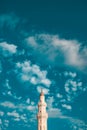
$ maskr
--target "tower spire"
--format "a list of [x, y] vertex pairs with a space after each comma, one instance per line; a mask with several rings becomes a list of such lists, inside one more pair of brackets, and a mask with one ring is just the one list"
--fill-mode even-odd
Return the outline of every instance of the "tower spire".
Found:
[[42, 88], [41, 87], [41, 92], [40, 96], [44, 96], [44, 93]]
[[41, 88], [41, 94], [43, 92], [43, 88]]
[[47, 130], [47, 121], [48, 115], [46, 111], [46, 107], [47, 105], [45, 101], [45, 97], [44, 94], [43, 89], [41, 89], [40, 98], [40, 100], [38, 104], [38, 112], [37, 116], [38, 122], [38, 130]]

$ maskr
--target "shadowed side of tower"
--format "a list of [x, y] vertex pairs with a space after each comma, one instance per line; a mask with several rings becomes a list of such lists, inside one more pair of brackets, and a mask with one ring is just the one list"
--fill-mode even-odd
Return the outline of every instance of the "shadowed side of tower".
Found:
[[41, 90], [40, 96], [40, 100], [38, 104], [38, 112], [37, 116], [38, 122], [38, 130], [47, 130], [47, 121], [48, 115], [46, 111], [46, 107], [47, 105], [45, 101], [45, 98], [43, 90]]

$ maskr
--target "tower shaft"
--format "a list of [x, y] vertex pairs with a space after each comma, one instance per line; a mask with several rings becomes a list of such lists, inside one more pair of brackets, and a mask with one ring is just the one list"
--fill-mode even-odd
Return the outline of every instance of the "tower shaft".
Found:
[[38, 112], [37, 116], [38, 122], [38, 130], [47, 130], [47, 121], [48, 115], [46, 111], [46, 107], [47, 105], [45, 101], [44, 93], [42, 91], [40, 95], [40, 100], [38, 104]]

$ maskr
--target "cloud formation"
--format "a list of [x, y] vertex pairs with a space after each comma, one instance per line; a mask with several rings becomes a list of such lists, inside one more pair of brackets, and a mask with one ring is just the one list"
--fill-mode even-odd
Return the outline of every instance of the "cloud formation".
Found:
[[[63, 113], [64, 112], [59, 109], [60, 108], [55, 108], [53, 104], [54, 102], [54, 98], [53, 97], [49, 97], [47, 100], [48, 107], [48, 111], [49, 117], [54, 118], [59, 118], [59, 119], [67, 121], [67, 123], [69, 123], [71, 129], [75, 130], [78, 129], [85, 130], [87, 128], [87, 124], [85, 123], [86, 122], [77, 118], [68, 116]], [[70, 110], [72, 109], [70, 105], [63, 104], [63, 108], [64, 107]]]
[[[24, 102], [20, 103], [15, 103], [10, 101], [6, 101], [2, 102], [1, 100], [0, 105], [0, 107], [4, 108], [1, 112], [0, 110], [0, 128], [2, 128], [7, 129], [8, 125], [10, 128], [10, 124], [9, 123], [11, 119], [14, 123], [22, 124], [20, 125], [23, 126], [29, 127], [31, 125], [29, 125], [30, 123], [35, 121], [35, 116], [37, 108], [34, 102], [31, 101], [27, 104], [26, 102], [22, 103]], [[5, 109], [6, 109], [5, 113], [3, 110]], [[5, 120], [6, 120], [8, 121], [5, 122]], [[4, 121], [3, 120], [4, 117]]]
[[21, 82], [27, 82], [33, 85], [38, 86], [43, 85], [41, 86], [45, 85], [43, 86], [48, 87], [51, 85], [51, 81], [47, 78], [47, 71], [43, 70], [41, 70], [39, 66], [35, 64], [33, 64], [29, 61], [25, 61], [22, 63], [18, 62], [17, 64], [16, 62], [16, 73], [18, 74], [18, 78], [19, 78]]
[[73, 101], [78, 95], [87, 90], [87, 87], [84, 85], [83, 84], [80, 80], [77, 80], [71, 77], [72, 78], [69, 78], [66, 80], [64, 88], [66, 93], [66, 98], [68, 102], [73, 102]]
[[55, 65], [60, 66], [67, 65], [71, 66], [78, 67], [81, 69], [85, 68], [87, 63], [85, 58], [87, 57], [87, 47], [82, 47], [80, 42], [79, 42], [76, 40], [68, 40], [60, 38], [59, 37], [58, 35], [41, 34], [35, 34], [37, 35], [27, 37], [25, 40], [26, 43], [29, 49], [30, 48], [32, 49], [32, 53], [41, 56], [38, 58], [37, 59], [44, 57], [44, 62], [48, 61], [55, 64]]
[[7, 57], [11, 56], [17, 52], [17, 46], [13, 44], [9, 44], [6, 42], [1, 42], [0, 45], [0, 51], [1, 55], [5, 56], [3, 57]]

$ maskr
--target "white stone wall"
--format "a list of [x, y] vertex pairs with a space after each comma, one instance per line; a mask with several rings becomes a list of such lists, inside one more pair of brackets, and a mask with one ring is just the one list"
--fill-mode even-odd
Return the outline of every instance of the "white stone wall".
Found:
[[38, 130], [47, 130], [47, 121], [48, 115], [46, 111], [46, 107], [47, 105], [45, 101], [45, 98], [43, 92], [41, 92], [40, 97], [40, 102], [38, 104], [38, 112], [37, 116], [38, 122]]

